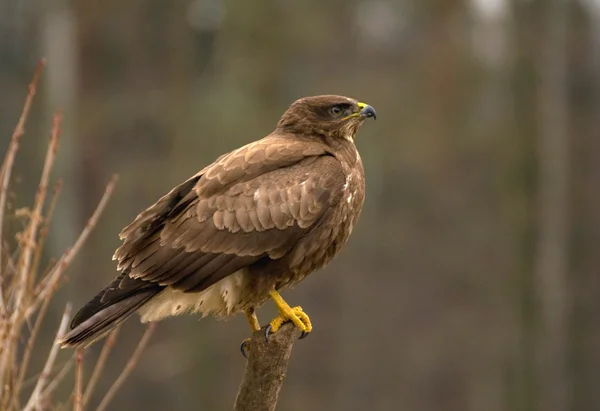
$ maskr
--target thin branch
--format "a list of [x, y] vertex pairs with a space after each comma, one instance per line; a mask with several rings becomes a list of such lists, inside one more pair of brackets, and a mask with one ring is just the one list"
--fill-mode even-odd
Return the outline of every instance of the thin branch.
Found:
[[52, 381], [42, 393], [42, 398], [48, 398], [52, 393], [58, 386], [67, 375], [73, 366], [75, 362], [75, 355], [68, 359], [61, 369], [52, 379]]
[[71, 312], [71, 305], [67, 304], [60, 323], [55, 339], [48, 356], [46, 363], [34, 389], [23, 411], [30, 411], [36, 408], [39, 408], [43, 399], [41, 395], [42, 392], [50, 374], [57, 356], [59, 349], [59, 345], [56, 343], [66, 330], [68, 325]]
[[[22, 388], [24, 389], [28, 387], [35, 386], [42, 372], [41, 373], [41, 369], [38, 373], [35, 373], [29, 376], [28, 377], [28, 378], [24, 380]], [[70, 361], [71, 361], [75, 358], [74, 357], [56, 365], [55, 368], [60, 366], [61, 370], [55, 374], [58, 375], [61, 373], [62, 369], [66, 367]], [[56, 377], [57, 376], [48, 378], [52, 379], [52, 383], [48, 384], [48, 387], [53, 384]], [[46, 390], [48, 389], [47, 387]], [[20, 406], [19, 409], [21, 408]]]
[[[45, 60], [41, 60], [38, 65], [31, 82], [29, 86], [29, 90], [19, 119], [15, 129], [4, 160], [0, 174], [0, 248], [2, 248], [3, 228], [7, 194], [15, 157], [18, 149], [20, 139], [24, 133], [25, 124], [29, 114], [33, 99], [36, 93], [39, 80], [45, 64]], [[10, 346], [10, 341], [3, 341], [3, 351], [0, 357], [0, 398], [9, 398], [5, 393], [9, 385], [5, 382], [6, 372], [13, 351]], [[5, 326], [5, 330], [0, 330], [0, 334], [3, 334], [11, 329], [8, 320], [8, 310], [4, 296], [4, 290], [0, 281], [0, 321]], [[3, 254], [0, 251], [0, 271], [4, 265], [2, 259]], [[6, 404], [3, 400], [2, 404]]]
[[13, 307], [9, 321], [10, 323], [8, 337], [3, 343], [2, 367], [10, 361], [10, 357], [14, 357], [16, 344], [22, 323], [26, 317], [22, 308], [26, 306], [28, 297], [28, 279], [31, 272], [30, 268], [36, 245], [36, 239], [38, 232], [38, 228], [41, 222], [42, 217], [41, 213], [45, 201], [50, 172], [54, 163], [60, 133], [61, 115], [56, 113], [53, 120], [53, 125], [49, 145], [47, 151], [42, 173], [35, 198], [34, 205], [29, 217], [29, 222], [23, 233], [20, 243], [21, 250], [17, 266], [17, 273], [13, 278], [11, 287], [15, 287], [16, 295], [12, 303]]
[[[29, 90], [19, 119], [16, 127], [13, 133], [11, 141], [7, 152], [5, 158], [0, 175], [1, 177], [0, 200], [0, 238], [3, 238], [3, 226], [6, 198], [15, 156], [18, 149], [19, 142], [24, 133], [26, 121], [28, 117], [43, 69], [45, 65], [45, 60], [43, 59], [38, 62], [38, 64], [32, 80], [29, 86]], [[2, 257], [0, 252], [0, 267], [2, 267]], [[3, 305], [0, 309], [4, 309]]]
[[[19, 261], [19, 272], [18, 276], [21, 285], [18, 289], [15, 306], [20, 308], [27, 289], [27, 283], [36, 244], [36, 239], [38, 228], [42, 218], [42, 209], [45, 202], [50, 172], [54, 162], [58, 145], [62, 115], [58, 112], [54, 117], [50, 143], [46, 154], [46, 158], [36, 196], [33, 210], [31, 212], [29, 224], [22, 239], [22, 250], [21, 257]], [[20, 314], [23, 310], [15, 310], [14, 315]]]
[[35, 247], [38, 229], [42, 216], [42, 209], [45, 201], [50, 171], [53, 165], [58, 145], [62, 115], [58, 113], [54, 116], [51, 136], [41, 177], [36, 196], [33, 210], [31, 212], [29, 224], [22, 239], [22, 252], [19, 261], [18, 281], [20, 281], [20, 285], [17, 289], [17, 295], [15, 301], [15, 309], [11, 317], [11, 321], [15, 332], [19, 331], [18, 320], [23, 311], [18, 308], [23, 306], [23, 302], [26, 295], [28, 278]]
[[279, 394], [282, 386], [294, 343], [299, 338], [300, 332], [292, 323], [286, 323], [274, 334], [270, 336], [268, 342], [265, 338], [264, 328], [254, 333], [251, 341], [247, 364], [238, 393], [234, 407], [234, 411], [271, 411], [275, 410]]
[[19, 374], [14, 389], [15, 394], [14, 399], [16, 400], [21, 389], [28, 367], [33, 346], [34, 346], [40, 328], [47, 311], [49, 304], [51, 300], [49, 295], [43, 302], [35, 322], [26, 346], [19, 368]]
[[156, 327], [157, 323], [150, 323], [141, 339], [132, 356], [124, 368], [122, 372], [108, 391], [101, 402], [96, 411], [105, 411], [107, 408], [110, 402], [123, 384], [134, 368], [141, 354], [148, 342]]
[[62, 189], [62, 180], [60, 180], [55, 183], [52, 196], [50, 202], [47, 213], [44, 219], [44, 225], [41, 227], [39, 237], [38, 244], [35, 251], [34, 259], [31, 270], [30, 281], [30, 289], [36, 278], [41, 258], [44, 248], [46, 238], [50, 228], [50, 225], [59, 196]]
[[76, 371], [75, 386], [74, 407], [74, 411], [82, 411], [83, 409], [82, 397], [83, 363], [83, 349], [80, 348], [76, 350]]
[[[48, 308], [51, 298], [50, 292], [43, 301], [26, 346], [19, 368], [19, 372], [16, 383], [13, 390], [16, 394], [13, 399], [18, 401], [18, 393], [21, 391], [23, 382], [28, 368], [31, 352], [37, 338], [38, 333]], [[48, 213], [45, 219], [45, 223], [40, 232], [40, 240], [35, 250], [34, 260], [30, 274], [28, 289], [30, 288], [32, 283], [35, 279], [35, 273], [38, 267], [43, 247], [43, 241], [46, 236], [45, 234], [49, 228], [50, 222], [62, 184], [60, 180], [55, 185]]]
[[86, 241], [92, 229], [94, 228], [110, 197], [118, 180], [118, 177], [115, 173], [106, 187], [104, 194], [92, 216], [90, 218], [72, 248], [66, 251], [54, 267], [44, 278], [39, 284], [36, 293], [38, 300], [35, 304], [31, 304], [30, 310], [34, 310], [38, 303], [44, 299], [49, 290], [48, 284], [56, 284], [74, 257], [78, 252]]
[[117, 326], [109, 335], [105, 342], [91, 376], [89, 381], [86, 387], [82, 402], [85, 409], [85, 405], [86, 406], [98, 380], [103, 370], [107, 360], [110, 352], [114, 346], [116, 339], [120, 330], [120, 326]]

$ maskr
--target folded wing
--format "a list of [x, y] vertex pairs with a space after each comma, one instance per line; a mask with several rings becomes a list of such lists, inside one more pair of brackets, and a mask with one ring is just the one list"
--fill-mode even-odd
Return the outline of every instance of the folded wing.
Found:
[[[340, 199], [345, 177], [338, 161], [320, 146], [273, 136], [245, 146], [226, 155], [174, 189], [141, 214], [120, 233], [123, 243], [114, 254], [121, 274], [109, 286], [83, 307], [73, 320], [71, 328], [76, 327], [97, 314], [118, 303], [123, 305], [117, 314], [112, 313], [110, 322], [104, 325], [114, 325], [123, 320], [167, 286], [186, 292], [199, 292], [238, 270], [264, 258], [277, 259], [282, 257], [327, 214], [328, 210]], [[132, 301], [129, 306], [122, 301]]]

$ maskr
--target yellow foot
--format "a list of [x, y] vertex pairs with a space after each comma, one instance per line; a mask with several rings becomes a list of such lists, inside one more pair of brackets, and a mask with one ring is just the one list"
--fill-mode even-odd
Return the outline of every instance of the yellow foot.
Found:
[[267, 326], [265, 335], [268, 339], [269, 334], [277, 332], [283, 323], [289, 321], [293, 322], [295, 326], [301, 330], [302, 334], [300, 338], [306, 337], [312, 330], [312, 325], [310, 319], [307, 314], [303, 312], [302, 308], [299, 306], [291, 308], [276, 291], [272, 291], [270, 295], [277, 307], [279, 312], [279, 316], [272, 320], [268, 326]]
[[287, 313], [282, 313], [277, 317], [270, 322], [266, 329], [266, 337], [268, 338], [269, 334], [277, 332], [282, 325], [286, 322], [290, 321], [294, 323], [302, 332], [300, 339], [305, 338], [312, 330], [312, 325], [310, 319], [306, 313], [304, 313], [301, 307], [297, 306], [289, 309], [291, 310], [285, 312]]

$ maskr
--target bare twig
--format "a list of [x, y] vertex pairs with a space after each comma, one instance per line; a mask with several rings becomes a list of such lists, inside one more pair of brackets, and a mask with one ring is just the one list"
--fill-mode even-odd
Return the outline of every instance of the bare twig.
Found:
[[74, 407], [74, 411], [82, 411], [83, 407], [82, 403], [83, 365], [83, 349], [80, 348], [76, 350], [76, 373], [75, 384]]
[[52, 393], [58, 386], [66, 376], [69, 372], [73, 366], [75, 362], [75, 355], [74, 355], [66, 361], [63, 365], [59, 372], [52, 378], [52, 382], [48, 384], [47, 388], [42, 392], [42, 398], [48, 398]]
[[123, 384], [135, 366], [141, 354], [148, 342], [156, 327], [157, 323], [150, 323], [141, 339], [132, 356], [127, 363], [122, 372], [106, 394], [98, 407], [96, 411], [102, 411], [106, 410], [110, 402]]
[[[47, 380], [51, 372], [57, 355], [59, 350], [59, 345], [55, 343], [51, 348], [46, 363], [34, 389], [26, 405], [23, 410], [26, 411], [30, 411], [40, 407], [43, 399], [41, 395]], [[60, 323], [55, 339], [56, 342], [64, 333], [66, 331], [71, 313], [71, 305], [67, 304]]]
[[[28, 378], [24, 380], [22, 387], [23, 389], [31, 386], [35, 386], [41, 374], [41, 369], [40, 372], [32, 374]], [[56, 377], [61, 373], [64, 368], [68, 366], [68, 363], [73, 359], [69, 359], [61, 363], [56, 365], [55, 367], [59, 367], [62, 369], [56, 373], [56, 376], [52, 377], [48, 377], [53, 381], [47, 385], [49, 387], [53, 384]], [[49, 389], [46, 388], [45, 392]], [[43, 395], [44, 399], [46, 397]]]
[[[118, 177], [115, 173], [112, 177], [106, 188], [103, 196], [98, 204], [96, 209], [78, 238], [72, 248], [66, 251], [54, 267], [39, 284], [36, 294], [38, 297], [38, 302], [43, 300], [49, 290], [47, 284], [56, 284], [73, 258], [79, 251], [87, 239], [91, 231], [96, 224], [100, 215], [103, 211], [111, 195], [118, 180]], [[31, 309], [35, 308], [36, 304], [32, 304]]]
[[[32, 80], [29, 86], [29, 90], [18, 122], [11, 139], [0, 174], [0, 250], [2, 247], [4, 214], [6, 206], [6, 201], [11, 174], [20, 139], [24, 133], [25, 126], [42, 71], [45, 64], [44, 59], [39, 62]], [[13, 350], [10, 346], [10, 342], [3, 338], [3, 349], [0, 358], [0, 398], [2, 398], [2, 405], [6, 404], [9, 395], [4, 395], [9, 385], [4, 381], [8, 374], [3, 370], [7, 370], [13, 354]], [[7, 304], [2, 286], [2, 282], [0, 280], [0, 327], [0, 337], [10, 334], [12, 330], [10, 323], [7, 319], [9, 315]], [[0, 273], [3, 271], [4, 263], [2, 259], [4, 253], [0, 252]]]
[[62, 180], [60, 180], [55, 183], [47, 213], [44, 219], [44, 223], [40, 230], [38, 244], [35, 251], [34, 260], [32, 264], [30, 279], [29, 289], [31, 289], [31, 285], [35, 282], [43, 250], [44, 250], [45, 241], [50, 228], [50, 223], [53, 216], [57, 201], [62, 188]]
[[[112, 177], [97, 207], [71, 249], [66, 251], [58, 261], [51, 259], [47, 270], [41, 270], [44, 246], [61, 185], [60, 181], [55, 185], [48, 209], [44, 210], [47, 200], [51, 170], [55, 159], [60, 131], [61, 113], [55, 115], [48, 149], [42, 173], [32, 207], [15, 210], [9, 206], [11, 175], [19, 145], [45, 61], [40, 61], [33, 79], [20, 117], [9, 144], [0, 172], [0, 410], [22, 410], [29, 411], [57, 407], [50, 400], [53, 392], [77, 363], [75, 391], [73, 406], [74, 410], [83, 410], [103, 370], [116, 334], [111, 335], [99, 358], [88, 386], [84, 387], [82, 376], [82, 352], [79, 351], [63, 364], [57, 364], [56, 359], [61, 346], [56, 343], [66, 331], [71, 311], [70, 304], [66, 307], [53, 345], [49, 351], [41, 371], [37, 369], [29, 375], [33, 355], [51, 299], [57, 289], [65, 280], [64, 272], [89, 236], [115, 187], [117, 176]], [[134, 355], [105, 399], [107, 404], [131, 371], [154, 326], [148, 329]], [[20, 227], [15, 248], [13, 244], [13, 227], [7, 227], [13, 220]], [[24, 408], [19, 399], [33, 386], [32, 391], [26, 395]], [[21, 355], [19, 348], [21, 341], [27, 342]]]
[[292, 323], [287, 323], [267, 340], [265, 339], [264, 328], [254, 333], [251, 341], [247, 364], [238, 393], [234, 407], [234, 411], [271, 411], [275, 410], [280, 390], [282, 386], [294, 343], [298, 339], [300, 332]]
[[[27, 343], [19, 369], [19, 374], [14, 389], [15, 393], [19, 392], [28, 367], [32, 348], [35, 343], [39, 329], [46, 314], [50, 300], [51, 293], [44, 299]], [[42, 180], [38, 189], [38, 194], [36, 204], [36, 208], [31, 215], [32, 225], [36, 211], [41, 213], [42, 204], [44, 200], [48, 177], [53, 160], [49, 159], [55, 155], [50, 152], [55, 152], [60, 122], [60, 118], [55, 118], [55, 126], [53, 130], [50, 146], [46, 158]], [[42, 248], [40, 244], [29, 243], [34, 249], [30, 251], [29, 259], [33, 256], [33, 263], [30, 270], [29, 263], [27, 263], [26, 272], [22, 273], [21, 292], [24, 293], [31, 288], [30, 284], [34, 279], [35, 268], [38, 264]], [[57, 192], [57, 188], [55, 187], [53, 199], [51, 205], [50, 213], [51, 213], [55, 202]], [[41, 220], [41, 215], [37, 214], [37, 220]], [[13, 323], [13, 327], [17, 328], [17, 323]], [[16, 400], [19, 396], [15, 394], [14, 399]], [[22, 310], [15, 309], [15, 313]], [[48, 221], [44, 226], [48, 227]], [[18, 328], [14, 330], [18, 333]]]
[[[18, 147], [19, 140], [23, 136], [25, 128], [25, 124], [29, 114], [34, 97], [36, 93], [39, 80], [45, 64], [45, 60], [43, 58], [39, 63], [29, 86], [29, 90], [19, 119], [16, 127], [13, 133], [10, 145], [6, 154], [0, 175], [1, 177], [0, 200], [0, 238], [3, 238], [3, 223], [7, 192], [15, 157]], [[2, 267], [1, 254], [0, 252], [0, 267]]]
[[[17, 289], [15, 301], [15, 307], [19, 307], [23, 306], [23, 300], [26, 296], [28, 276], [29, 276], [32, 259], [36, 245], [36, 239], [39, 225], [42, 217], [41, 212], [45, 201], [50, 171], [54, 162], [60, 131], [60, 126], [62, 119], [62, 115], [58, 112], [54, 117], [52, 130], [49, 147], [47, 151], [46, 158], [36, 196], [33, 210], [31, 212], [29, 224], [22, 238], [22, 249], [18, 267], [18, 280], [20, 285]], [[12, 328], [16, 333], [19, 329], [18, 325], [19, 317], [22, 315], [23, 311], [19, 309], [14, 309], [11, 320], [13, 324]], [[9, 343], [13, 342], [9, 340]]]
[[26, 299], [29, 297], [27, 292], [28, 278], [31, 272], [31, 263], [36, 245], [36, 239], [39, 225], [41, 221], [41, 213], [45, 201], [50, 172], [53, 165], [58, 144], [60, 129], [61, 115], [57, 114], [54, 118], [52, 131], [49, 146], [47, 151], [43, 169], [35, 199], [34, 206], [29, 217], [29, 222], [24, 232], [20, 242], [20, 254], [17, 266], [17, 272], [12, 281], [15, 292], [15, 296], [11, 305], [13, 306], [11, 315], [10, 313], [8, 338], [3, 341], [3, 353], [0, 363], [0, 367], [6, 367], [6, 365], [14, 355], [15, 347], [22, 323], [25, 318], [24, 310], [20, 308], [26, 306]]
[[34, 345], [40, 328], [48, 308], [49, 304], [51, 300], [48, 296], [43, 302], [38, 314], [26, 346], [19, 368], [19, 374], [14, 389], [15, 394], [14, 399], [18, 399], [18, 394], [20, 391], [27, 371], [32, 350]]
[[45, 203], [50, 175], [56, 156], [60, 135], [62, 119], [62, 114], [59, 112], [53, 116], [53, 124], [48, 148], [46, 152], [46, 156], [40, 180], [36, 194], [33, 209], [31, 210], [29, 224], [27, 228], [26, 234], [22, 239], [21, 247], [23, 247], [20, 264], [21, 274], [30, 272], [30, 270], [33, 253], [37, 244], [36, 240], [38, 228], [42, 220], [42, 210]]
[[82, 402], [85, 409], [85, 405], [86, 406], [98, 380], [103, 370], [107, 360], [108, 356], [114, 345], [120, 329], [120, 325], [109, 334], [109, 335], [105, 342], [97, 361], [89, 381], [86, 387]]

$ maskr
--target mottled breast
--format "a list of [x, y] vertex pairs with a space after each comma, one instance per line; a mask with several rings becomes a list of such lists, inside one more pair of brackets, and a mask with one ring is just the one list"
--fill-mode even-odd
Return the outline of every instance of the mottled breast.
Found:
[[279, 262], [274, 262], [273, 266], [281, 268], [283, 264], [288, 271], [283, 275], [278, 276], [275, 287], [279, 289], [298, 283], [311, 273], [327, 265], [340, 250], [347, 241], [361, 213], [365, 196], [365, 184], [363, 166], [357, 151], [355, 151], [356, 155], [354, 162], [349, 162], [342, 158], [340, 162], [345, 176], [343, 184], [340, 188], [340, 194], [330, 211], [330, 215], [317, 225], [309, 235], [302, 239], [286, 258]]

